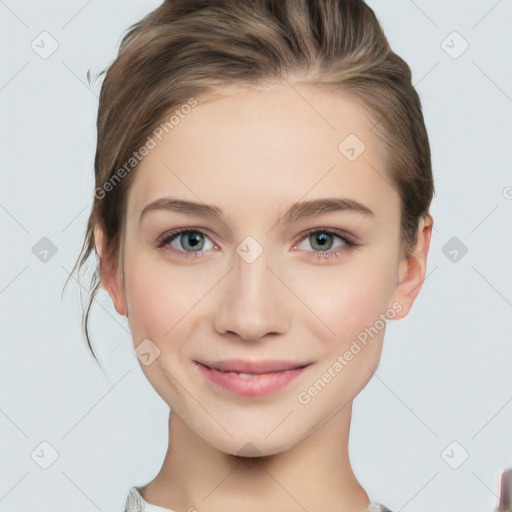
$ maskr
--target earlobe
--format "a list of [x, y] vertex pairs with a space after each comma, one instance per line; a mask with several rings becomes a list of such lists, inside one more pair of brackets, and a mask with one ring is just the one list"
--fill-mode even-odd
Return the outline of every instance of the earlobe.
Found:
[[402, 307], [400, 313], [393, 318], [397, 320], [405, 317], [411, 309], [413, 304], [421, 289], [426, 275], [427, 260], [433, 225], [431, 216], [420, 218], [417, 235], [417, 243], [412, 254], [408, 256], [404, 256], [400, 262], [397, 282], [393, 296], [393, 303], [398, 302]]
[[127, 310], [121, 270], [118, 267], [108, 256], [108, 252], [106, 249], [104, 234], [101, 228], [97, 226], [94, 230], [95, 250], [98, 256], [99, 262], [99, 274], [102, 286], [110, 296], [116, 310], [120, 315], [127, 316]]

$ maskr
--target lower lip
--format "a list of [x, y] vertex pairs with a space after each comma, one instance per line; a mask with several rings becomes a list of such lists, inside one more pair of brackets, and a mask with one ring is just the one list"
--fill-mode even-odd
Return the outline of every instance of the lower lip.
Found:
[[248, 378], [241, 377], [234, 373], [229, 373], [211, 369], [204, 365], [196, 362], [196, 364], [199, 368], [200, 372], [210, 381], [219, 386], [233, 393], [243, 396], [252, 397], [269, 395], [283, 388], [304, 371], [308, 367], [303, 367], [294, 369], [260, 374], [254, 377]]

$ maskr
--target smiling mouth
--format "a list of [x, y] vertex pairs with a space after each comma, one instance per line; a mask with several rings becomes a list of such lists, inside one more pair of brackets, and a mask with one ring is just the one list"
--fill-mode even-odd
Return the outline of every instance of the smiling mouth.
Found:
[[233, 374], [246, 379], [256, 378], [262, 375], [270, 374], [275, 373], [281, 373], [287, 371], [295, 370], [304, 367], [299, 367], [288, 370], [276, 370], [265, 372], [251, 373], [247, 373], [239, 371], [233, 370], [219, 370], [215, 368], [212, 368], [206, 365], [203, 365], [212, 370], [217, 371], [223, 373], [229, 374]]
[[275, 361], [251, 362], [238, 360], [207, 364], [194, 361], [199, 371], [209, 382], [214, 384], [216, 388], [220, 388], [241, 396], [252, 397], [268, 395], [276, 392], [285, 387], [303, 372], [311, 363], [303, 364]]
[[226, 373], [232, 373], [252, 375], [257, 375], [267, 373], [271, 373], [296, 369], [305, 367], [312, 364], [308, 362], [306, 363], [277, 360], [264, 360], [256, 361], [235, 359], [234, 359], [215, 362], [206, 362], [194, 361], [197, 363], [204, 365], [210, 369]]

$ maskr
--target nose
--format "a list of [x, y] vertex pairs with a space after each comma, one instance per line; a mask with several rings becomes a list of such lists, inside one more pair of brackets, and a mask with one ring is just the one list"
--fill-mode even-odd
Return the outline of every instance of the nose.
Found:
[[224, 284], [216, 298], [214, 325], [217, 332], [221, 334], [231, 333], [247, 341], [259, 341], [269, 334], [283, 334], [288, 330], [291, 316], [289, 307], [290, 297], [286, 295], [286, 287], [277, 276], [276, 270], [269, 268], [265, 251], [250, 263], [235, 253], [233, 267], [224, 280]]

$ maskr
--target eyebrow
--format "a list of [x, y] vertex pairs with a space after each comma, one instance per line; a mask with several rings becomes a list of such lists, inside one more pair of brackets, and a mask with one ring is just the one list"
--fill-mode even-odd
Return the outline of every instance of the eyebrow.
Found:
[[[292, 223], [301, 219], [319, 216], [332, 212], [354, 212], [369, 217], [375, 217], [374, 212], [366, 206], [354, 200], [346, 198], [325, 198], [298, 202], [292, 205], [285, 213], [282, 219], [283, 223]], [[144, 215], [152, 211], [162, 210], [175, 212], [209, 219], [222, 221], [223, 211], [218, 206], [166, 197], [155, 200], [144, 207], [139, 218], [139, 223]]]

